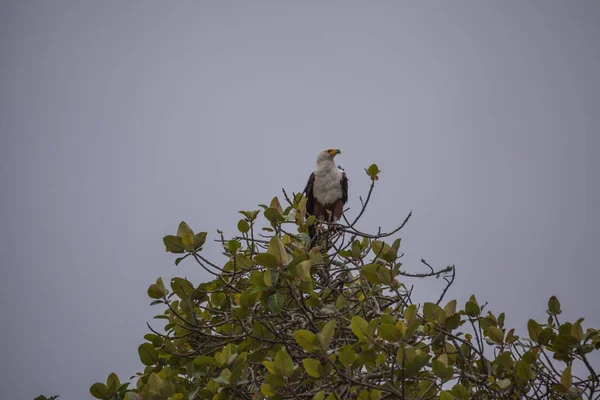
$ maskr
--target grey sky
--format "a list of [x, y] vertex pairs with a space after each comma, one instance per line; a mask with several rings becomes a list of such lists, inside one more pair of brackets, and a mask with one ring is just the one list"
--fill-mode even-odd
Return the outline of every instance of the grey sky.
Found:
[[[62, 400], [87, 398], [89, 385], [115, 371], [123, 380], [141, 369], [137, 354], [148, 321], [160, 310], [149, 308], [146, 287], [158, 277], [187, 276], [198, 282], [209, 278], [189, 262], [176, 267], [160, 241], [184, 219], [196, 230], [234, 232], [238, 209], [253, 209], [280, 193], [280, 189], [301, 190], [321, 149], [331, 146], [343, 149], [339, 161], [350, 177], [350, 205], [354, 213], [369, 183], [362, 169], [376, 161], [384, 171], [362, 228], [391, 227], [412, 209], [415, 215], [401, 236], [409, 269], [423, 256], [434, 265], [457, 264], [458, 280], [448, 296], [463, 301], [473, 292], [495, 310], [507, 312], [507, 324], [523, 329], [528, 318], [543, 318], [548, 296], [558, 294], [567, 318], [587, 317], [585, 326], [600, 327], [596, 290], [599, 281], [600, 195], [598, 151], [600, 147], [600, 2], [578, 1], [426, 2], [293, 2], [15, 1], [0, 4], [0, 186], [2, 190], [0, 214], [3, 322], [0, 332], [4, 367], [0, 379], [3, 398], [30, 399], [39, 394], [60, 394]], [[420, 300], [438, 296], [439, 281], [421, 285]], [[212, 245], [206, 252], [218, 261], [219, 247]]]

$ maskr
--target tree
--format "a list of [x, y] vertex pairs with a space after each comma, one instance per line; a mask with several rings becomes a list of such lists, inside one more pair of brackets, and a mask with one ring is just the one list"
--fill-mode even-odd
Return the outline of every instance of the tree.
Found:
[[[454, 265], [437, 270], [421, 259], [425, 272], [411, 272], [402, 265], [401, 239], [392, 240], [410, 219], [411, 213], [393, 232], [368, 234], [355, 228], [367, 207], [380, 172], [375, 164], [366, 170], [371, 185], [356, 219], [341, 224], [320, 224], [320, 235], [311, 249], [308, 227], [320, 223], [306, 213], [306, 200], [301, 194], [285, 195], [285, 209], [277, 197], [258, 211], [242, 211], [235, 236], [227, 239], [222, 231], [217, 238], [226, 260], [223, 265], [212, 262], [203, 255], [207, 232], [196, 233], [183, 221], [175, 234], [163, 237], [167, 251], [179, 255], [174, 264], [192, 260], [212, 276], [213, 280], [196, 285], [184, 278], [173, 278], [168, 286], [159, 278], [147, 289], [153, 305], [165, 310], [154, 318], [167, 324], [163, 328], [148, 325], [150, 332], [137, 350], [145, 370], [137, 374], [136, 388], [131, 390], [112, 373], [106, 383], [95, 383], [89, 391], [98, 399], [180, 400], [185, 399], [358, 399], [365, 400], [388, 399], [599, 399], [600, 381], [587, 356], [600, 348], [600, 335], [596, 329], [583, 330], [582, 319], [572, 322], [560, 321], [560, 303], [554, 295], [548, 302], [547, 321], [528, 321], [526, 337], [504, 326], [505, 313], [495, 314], [473, 296], [460, 308], [455, 300], [443, 301], [455, 277]], [[433, 278], [445, 278], [445, 288], [429, 302], [414, 305], [408, 280]], [[575, 377], [575, 371], [583, 371], [583, 377]]]

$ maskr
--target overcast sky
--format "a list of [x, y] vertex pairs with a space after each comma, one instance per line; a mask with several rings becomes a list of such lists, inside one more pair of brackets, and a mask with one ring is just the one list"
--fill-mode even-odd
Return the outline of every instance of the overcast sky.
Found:
[[[545, 319], [547, 299], [556, 293], [568, 318], [587, 317], [584, 325], [599, 328], [598, 293], [600, 249], [600, 160], [600, 3], [596, 1], [455, 1], [451, 2], [263, 1], [166, 2], [162, 1], [19, 1], [0, 4], [0, 245], [2, 324], [0, 331], [3, 371], [0, 377], [3, 398], [30, 399], [40, 394], [61, 394], [61, 400], [89, 398], [89, 386], [114, 371], [124, 380], [143, 368], [136, 353], [149, 320], [162, 310], [149, 307], [146, 289], [157, 277], [186, 276], [198, 283], [209, 278], [190, 262], [175, 268], [160, 239], [175, 232], [180, 219], [214, 239], [217, 227], [233, 235], [241, 209], [255, 209], [285, 189], [300, 191], [314, 167], [317, 153], [328, 146], [343, 150], [338, 159], [350, 178], [350, 213], [355, 213], [369, 183], [363, 169], [375, 161], [383, 171], [370, 209], [361, 228], [391, 227], [413, 209], [413, 218], [402, 234], [407, 268], [416, 271], [421, 256], [437, 267], [456, 263], [458, 276], [448, 296], [464, 302], [471, 293], [507, 315], [507, 323], [524, 331], [528, 318]], [[439, 281], [418, 285], [419, 299], [437, 300]], [[220, 262], [218, 245], [210, 244], [206, 254]]]

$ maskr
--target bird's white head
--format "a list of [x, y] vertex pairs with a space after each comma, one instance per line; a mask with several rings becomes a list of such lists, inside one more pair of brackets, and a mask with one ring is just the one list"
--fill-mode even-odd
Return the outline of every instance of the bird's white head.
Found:
[[317, 164], [319, 165], [327, 163], [332, 163], [333, 165], [333, 160], [336, 155], [341, 153], [342, 152], [338, 149], [330, 148], [319, 153], [317, 160]]

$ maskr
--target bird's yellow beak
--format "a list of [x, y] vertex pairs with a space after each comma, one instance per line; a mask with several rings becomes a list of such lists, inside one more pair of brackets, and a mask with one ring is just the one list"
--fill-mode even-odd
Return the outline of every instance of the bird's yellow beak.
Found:
[[338, 149], [329, 149], [328, 152], [331, 156], [334, 156], [338, 154], [341, 154], [341, 151]]

